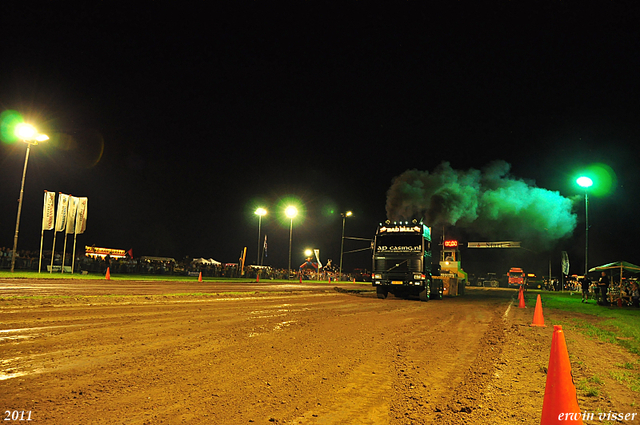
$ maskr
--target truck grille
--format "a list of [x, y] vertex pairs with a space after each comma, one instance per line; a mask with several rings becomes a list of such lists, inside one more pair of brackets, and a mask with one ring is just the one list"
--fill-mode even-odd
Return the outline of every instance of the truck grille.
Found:
[[[410, 259], [407, 261], [397, 259], [377, 258], [375, 261], [375, 271], [380, 272], [385, 272], [391, 269], [391, 272], [404, 272], [411, 271], [422, 272], [422, 262], [420, 258]], [[399, 265], [396, 267], [397, 263]]]

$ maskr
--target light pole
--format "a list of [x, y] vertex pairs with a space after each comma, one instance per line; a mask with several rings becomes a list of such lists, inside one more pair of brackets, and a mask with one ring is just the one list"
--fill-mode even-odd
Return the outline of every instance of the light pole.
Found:
[[352, 214], [351, 210], [341, 214], [342, 218], [342, 226], [341, 247], [340, 259], [339, 272], [339, 278], [343, 277], [342, 276], [343, 255], [344, 251], [343, 252], [344, 242], [344, 234], [346, 217], [350, 217]]
[[584, 275], [586, 276], [588, 272], [588, 233], [589, 229], [588, 214], [588, 188], [592, 186], [593, 182], [591, 178], [584, 176], [580, 176], [576, 181], [577, 184], [585, 189], [585, 258]]
[[288, 279], [290, 279], [291, 273], [291, 267], [292, 245], [292, 236], [293, 218], [297, 217], [298, 211], [295, 206], [288, 206], [285, 210], [285, 214], [290, 220], [290, 226], [289, 249], [288, 272]]
[[257, 256], [256, 265], [262, 265], [260, 261], [260, 253], [261, 231], [261, 220], [263, 216], [267, 214], [267, 210], [261, 207], [257, 209], [256, 208], [255, 214], [259, 216], [258, 238], [257, 251]]
[[16, 126], [15, 133], [27, 146], [20, 191], [14, 239], [11, 264], [11, 272], [14, 272], [20, 221], [25, 179], [26, 175], [28, 160], [31, 146], [49, 140], [48, 136], [38, 133], [36, 129], [32, 125], [21, 123]]

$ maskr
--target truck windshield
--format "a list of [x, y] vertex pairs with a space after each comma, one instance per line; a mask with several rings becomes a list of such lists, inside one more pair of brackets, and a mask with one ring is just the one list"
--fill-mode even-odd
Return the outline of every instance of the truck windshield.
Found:
[[378, 235], [376, 242], [376, 246], [375, 253], [420, 253], [422, 250], [422, 239], [421, 235], [415, 234], [385, 234], [383, 235]]

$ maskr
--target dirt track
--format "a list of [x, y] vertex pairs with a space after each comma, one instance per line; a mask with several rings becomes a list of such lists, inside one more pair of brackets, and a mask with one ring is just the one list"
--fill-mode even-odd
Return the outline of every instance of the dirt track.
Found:
[[[362, 285], [342, 285], [339, 292], [326, 285], [212, 284], [82, 281], [32, 281], [0, 280], [0, 321], [0, 408], [4, 411], [30, 411], [33, 422], [60, 424], [145, 424], [168, 423], [234, 424], [253, 423], [350, 424], [492, 424], [539, 423], [552, 328], [529, 328], [532, 311], [510, 307], [513, 291], [473, 289], [464, 297], [427, 302], [391, 298], [379, 300]], [[586, 377], [597, 364], [597, 343], [568, 332], [573, 357], [577, 352]], [[579, 400], [583, 409], [623, 409], [626, 399], [612, 396]], [[18, 294], [65, 295], [61, 297], [6, 299]], [[163, 296], [176, 293], [204, 293], [200, 295]], [[239, 295], [224, 295], [231, 290]], [[116, 297], [97, 295], [122, 294]]]

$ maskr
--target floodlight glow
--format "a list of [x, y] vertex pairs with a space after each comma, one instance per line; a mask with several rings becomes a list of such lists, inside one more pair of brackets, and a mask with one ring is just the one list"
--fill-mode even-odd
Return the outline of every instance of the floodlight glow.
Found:
[[49, 140], [49, 137], [47, 135], [43, 134], [38, 134], [35, 138], [36, 141], [39, 142], [43, 142]]
[[584, 176], [580, 176], [576, 181], [577, 184], [582, 187], [587, 188], [592, 186], [593, 184], [593, 182], [591, 178]]
[[267, 214], [267, 210], [263, 208], [259, 207], [255, 212], [255, 214], [259, 216], [263, 216]]
[[353, 214], [352, 211], [347, 211], [346, 214], [347, 217], [349, 217]]
[[581, 186], [585, 188], [593, 186], [593, 180], [586, 176], [581, 176], [583, 177], [578, 177], [578, 180], [576, 180], [576, 183]]
[[313, 253], [314, 252], [310, 249], [306, 249], [304, 252], [306, 256], [311, 256]]
[[583, 172], [591, 178], [593, 182], [593, 186], [589, 190], [590, 194], [599, 197], [610, 195], [614, 192], [617, 186], [617, 176], [613, 169], [609, 166], [603, 163], [592, 163]]
[[294, 206], [288, 206], [285, 210], [285, 214], [287, 217], [288, 218], [292, 219], [297, 216], [298, 212], [297, 208]]
[[31, 124], [21, 123], [16, 126], [15, 131], [16, 136], [23, 140], [32, 140], [37, 134], [37, 130]]

